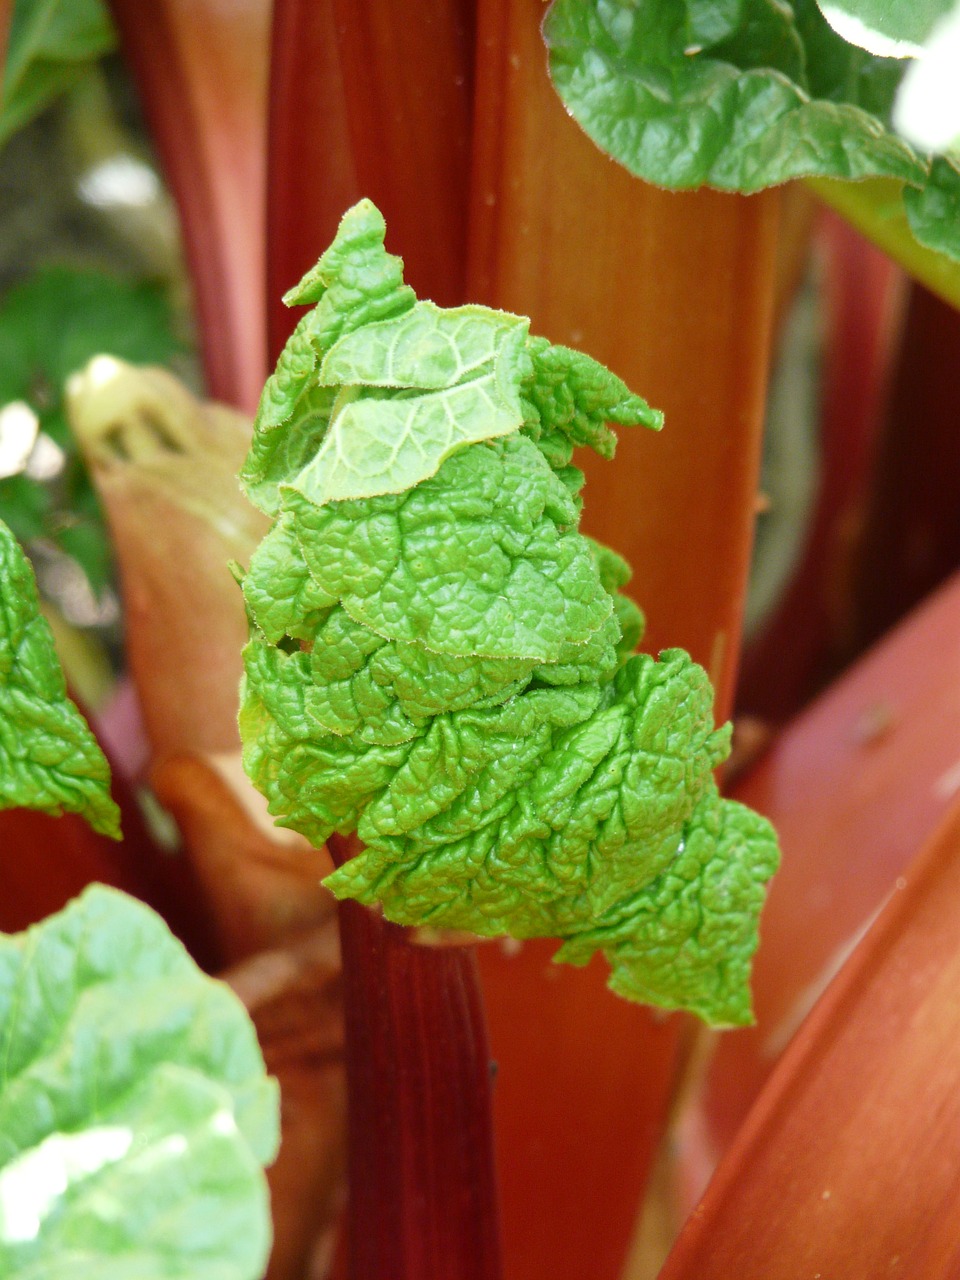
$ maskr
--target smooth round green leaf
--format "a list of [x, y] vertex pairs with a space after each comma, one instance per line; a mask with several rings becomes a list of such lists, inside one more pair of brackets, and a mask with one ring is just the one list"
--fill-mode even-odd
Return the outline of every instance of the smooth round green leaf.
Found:
[[97, 885], [59, 913], [24, 933], [0, 938], [0, 1274], [21, 1280], [48, 1280], [87, 1275], [123, 1280], [256, 1280], [265, 1264], [270, 1242], [269, 1203], [261, 1166], [274, 1158], [278, 1139], [277, 1085], [266, 1076], [252, 1023], [228, 987], [203, 975], [159, 917], [142, 903]]

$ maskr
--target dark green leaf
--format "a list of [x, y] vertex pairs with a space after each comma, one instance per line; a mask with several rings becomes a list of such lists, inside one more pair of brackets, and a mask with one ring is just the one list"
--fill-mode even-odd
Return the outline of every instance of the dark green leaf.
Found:
[[[890, 119], [905, 65], [901, 59], [878, 57], [842, 39], [826, 21], [814, 0], [729, 0], [714, 5], [705, 0], [554, 0], [543, 25], [554, 85], [570, 112], [595, 143], [635, 174], [657, 185], [677, 189], [707, 187], [750, 193], [799, 177], [890, 178], [903, 182], [911, 227], [921, 243], [960, 260], [960, 223], [952, 215], [950, 176], [890, 130]], [[897, 5], [890, 13], [891, 24], [899, 28], [909, 9]], [[868, 7], [849, 0], [848, 9]]]

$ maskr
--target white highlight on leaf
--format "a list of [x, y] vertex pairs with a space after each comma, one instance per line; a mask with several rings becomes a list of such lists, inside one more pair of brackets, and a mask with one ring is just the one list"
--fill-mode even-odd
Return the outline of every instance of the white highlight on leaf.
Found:
[[0, 479], [20, 474], [25, 468], [36, 441], [39, 429], [39, 419], [33, 409], [23, 400], [7, 403], [0, 411]]
[[133, 1132], [125, 1126], [102, 1126], [71, 1134], [53, 1133], [34, 1148], [16, 1157], [0, 1173], [0, 1240], [9, 1243], [21, 1243], [36, 1239], [47, 1215], [72, 1184], [123, 1158], [133, 1144]]
[[147, 206], [157, 200], [161, 192], [159, 177], [150, 166], [131, 155], [122, 153], [111, 156], [100, 162], [83, 174], [78, 182], [78, 190], [82, 199], [98, 208], [140, 207]]
[[212, 1117], [210, 1123], [210, 1127], [213, 1132], [221, 1136], [230, 1136], [237, 1132], [237, 1126], [233, 1113], [227, 1109], [221, 1108]]
[[839, 36], [849, 43], [864, 49], [876, 56], [901, 59], [916, 57], [923, 53], [923, 48], [912, 41], [892, 37], [869, 26], [859, 18], [851, 14], [844, 9], [833, 5], [821, 4], [820, 8], [825, 19]]
[[935, 25], [925, 47], [920, 50], [917, 60], [909, 67], [899, 88], [893, 111], [893, 123], [896, 130], [917, 148], [933, 152], [944, 152], [960, 139], [960, 5]]

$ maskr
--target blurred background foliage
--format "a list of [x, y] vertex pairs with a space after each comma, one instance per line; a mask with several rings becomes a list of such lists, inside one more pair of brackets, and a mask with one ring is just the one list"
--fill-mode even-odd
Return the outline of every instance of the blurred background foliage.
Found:
[[66, 380], [98, 353], [108, 353], [136, 363], [170, 366], [194, 388], [199, 384], [188, 283], [181, 256], [175, 211], [154, 159], [129, 78], [116, 51], [118, 37], [102, 0], [15, 0], [0, 105], [0, 515], [28, 548], [46, 600], [70, 626], [89, 632], [116, 652], [120, 612], [109, 542], [98, 500], [71, 436], [63, 409]]

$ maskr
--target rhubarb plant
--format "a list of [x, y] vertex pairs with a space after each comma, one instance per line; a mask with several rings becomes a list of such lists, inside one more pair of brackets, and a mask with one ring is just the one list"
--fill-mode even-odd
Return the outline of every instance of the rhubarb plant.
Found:
[[729, 728], [714, 729], [709, 678], [683, 651], [637, 654], [643, 615], [621, 590], [631, 574], [623, 559], [578, 532], [583, 474], [572, 463], [573, 448], [585, 444], [610, 459], [616, 442], [609, 424], [660, 427], [661, 416], [592, 358], [530, 335], [528, 320], [475, 305], [446, 310], [418, 300], [402, 280], [402, 263], [384, 249], [385, 225], [375, 206], [364, 200], [347, 213], [330, 248], [285, 300], [314, 307], [301, 319], [263, 393], [242, 481], [251, 500], [275, 521], [241, 579], [250, 621], [240, 719], [246, 767], [279, 822], [319, 843], [355, 831], [364, 847], [324, 881], [337, 896], [381, 907], [389, 921], [489, 936], [558, 937], [557, 959], [581, 964], [601, 950], [611, 965], [610, 987], [631, 999], [693, 1011], [714, 1024], [750, 1021], [749, 970], [765, 883], [777, 865], [776, 839], [765, 819], [719, 796], [712, 772], [728, 752]]
[[[276, 1154], [279, 1127], [276, 1083], [267, 1077], [252, 1022], [227, 986], [204, 976], [153, 910], [114, 890], [94, 885], [64, 910], [19, 935], [0, 935], [0, 1274], [25, 1280], [96, 1273], [108, 1280], [257, 1280], [270, 1252], [270, 1215], [263, 1168]], [[49, 628], [40, 614], [32, 570], [10, 531], [0, 523], [0, 805], [83, 813], [97, 830], [119, 836], [118, 811], [109, 794], [109, 768], [92, 734], [66, 693]]]

